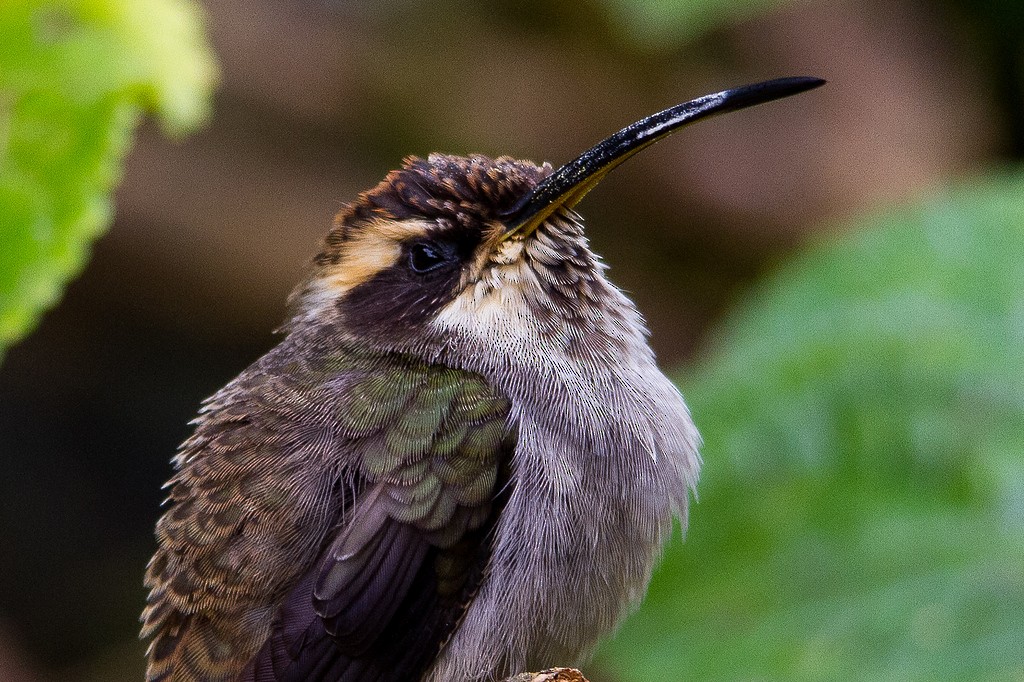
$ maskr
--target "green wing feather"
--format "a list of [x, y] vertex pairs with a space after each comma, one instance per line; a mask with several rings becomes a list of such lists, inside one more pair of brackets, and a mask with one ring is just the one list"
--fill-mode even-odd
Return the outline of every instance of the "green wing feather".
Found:
[[[304, 664], [344, 652], [344, 643], [319, 644], [329, 627], [336, 632], [360, 632], [357, 650], [376, 656], [406, 656], [409, 670], [436, 653], [477, 585], [487, 553], [487, 531], [496, 514], [494, 501], [514, 442], [506, 423], [510, 405], [479, 376], [397, 355], [372, 354], [354, 348], [313, 351], [289, 345], [288, 339], [207, 402], [192, 436], [178, 454], [167, 512], [158, 525], [159, 547], [145, 579], [150, 591], [143, 634], [151, 638], [149, 679], [235, 679], [250, 658], [250, 672], [271, 659], [271, 642], [294, 645], [303, 636], [310, 647], [278, 646], [275, 666], [297, 671], [290, 679], [302, 679]], [[427, 636], [406, 644], [406, 652], [382, 653], [381, 643], [398, 614], [419, 620]], [[411, 603], [407, 595], [426, 586], [434, 591], [430, 603]], [[357, 608], [334, 612], [345, 604], [357, 587], [362, 595]]]
[[[274, 660], [269, 646], [264, 667], [284, 672], [277, 679], [310, 679], [311, 670], [323, 669], [325, 657], [341, 667], [332, 672], [332, 680], [411, 679], [429, 663], [450, 635], [481, 577], [488, 554], [487, 523], [493, 522], [498, 483], [512, 446], [506, 423], [509, 405], [478, 376], [443, 367], [416, 365], [393, 372], [376, 372], [351, 386], [357, 401], [398, 407], [396, 419], [381, 420], [373, 410], [362, 406], [348, 413], [353, 433], [361, 433], [353, 448], [364, 490], [318, 567], [312, 591], [314, 615], [300, 608], [293, 617], [289, 604], [271, 639], [278, 638], [278, 650], [290, 649], [289, 660]], [[398, 622], [403, 630], [415, 634], [410, 646], [392, 631]], [[325, 634], [333, 638], [337, 647], [322, 649], [316, 644]]]

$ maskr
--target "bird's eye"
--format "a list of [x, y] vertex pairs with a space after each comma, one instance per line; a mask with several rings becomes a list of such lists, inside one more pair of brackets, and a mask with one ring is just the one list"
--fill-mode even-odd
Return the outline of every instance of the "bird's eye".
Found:
[[424, 241], [413, 244], [409, 251], [409, 266], [414, 273], [423, 274], [433, 271], [449, 262], [452, 257], [452, 249], [435, 242]]

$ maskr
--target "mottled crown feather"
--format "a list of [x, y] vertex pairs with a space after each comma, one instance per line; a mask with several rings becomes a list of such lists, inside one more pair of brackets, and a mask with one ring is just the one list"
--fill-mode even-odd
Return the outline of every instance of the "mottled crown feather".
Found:
[[459, 156], [434, 153], [424, 159], [413, 156], [405, 157], [401, 168], [392, 171], [375, 187], [362, 193], [336, 216], [333, 226], [325, 239], [322, 252], [315, 261], [320, 264], [336, 262], [340, 245], [348, 238], [350, 231], [368, 223], [383, 220], [397, 221], [419, 218], [468, 227], [491, 221], [552, 172], [550, 164], [539, 166], [531, 162], [504, 156], [494, 159], [481, 155]]

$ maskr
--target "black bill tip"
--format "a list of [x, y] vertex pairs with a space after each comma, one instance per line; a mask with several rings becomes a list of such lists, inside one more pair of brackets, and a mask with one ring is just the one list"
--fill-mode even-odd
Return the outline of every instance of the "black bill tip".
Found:
[[619, 131], [559, 168], [541, 182], [501, 216], [507, 227], [505, 235], [528, 234], [560, 207], [571, 208], [609, 172], [633, 155], [688, 124], [708, 117], [741, 109], [798, 94], [824, 85], [827, 81], [814, 77], [788, 77], [743, 86], [704, 96], [675, 106], [647, 117]]

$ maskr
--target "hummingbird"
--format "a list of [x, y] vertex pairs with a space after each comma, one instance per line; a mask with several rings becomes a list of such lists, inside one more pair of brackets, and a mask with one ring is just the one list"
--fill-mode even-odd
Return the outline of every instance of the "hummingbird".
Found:
[[633, 303], [605, 277], [606, 265], [591, 251], [576, 205], [607, 173], [636, 153], [693, 121], [803, 92], [825, 82], [800, 76], [763, 82], [696, 98], [631, 124], [558, 169], [508, 157], [432, 155], [410, 158], [339, 212], [302, 282], [291, 295], [282, 341], [203, 404], [191, 435], [176, 453], [165, 512], [156, 525], [158, 548], [147, 568], [142, 637], [149, 639], [147, 681], [484, 682], [531, 670], [581, 663], [642, 597], [675, 518], [684, 526], [700, 465], [699, 436], [681, 394], [657, 366], [644, 322]]

